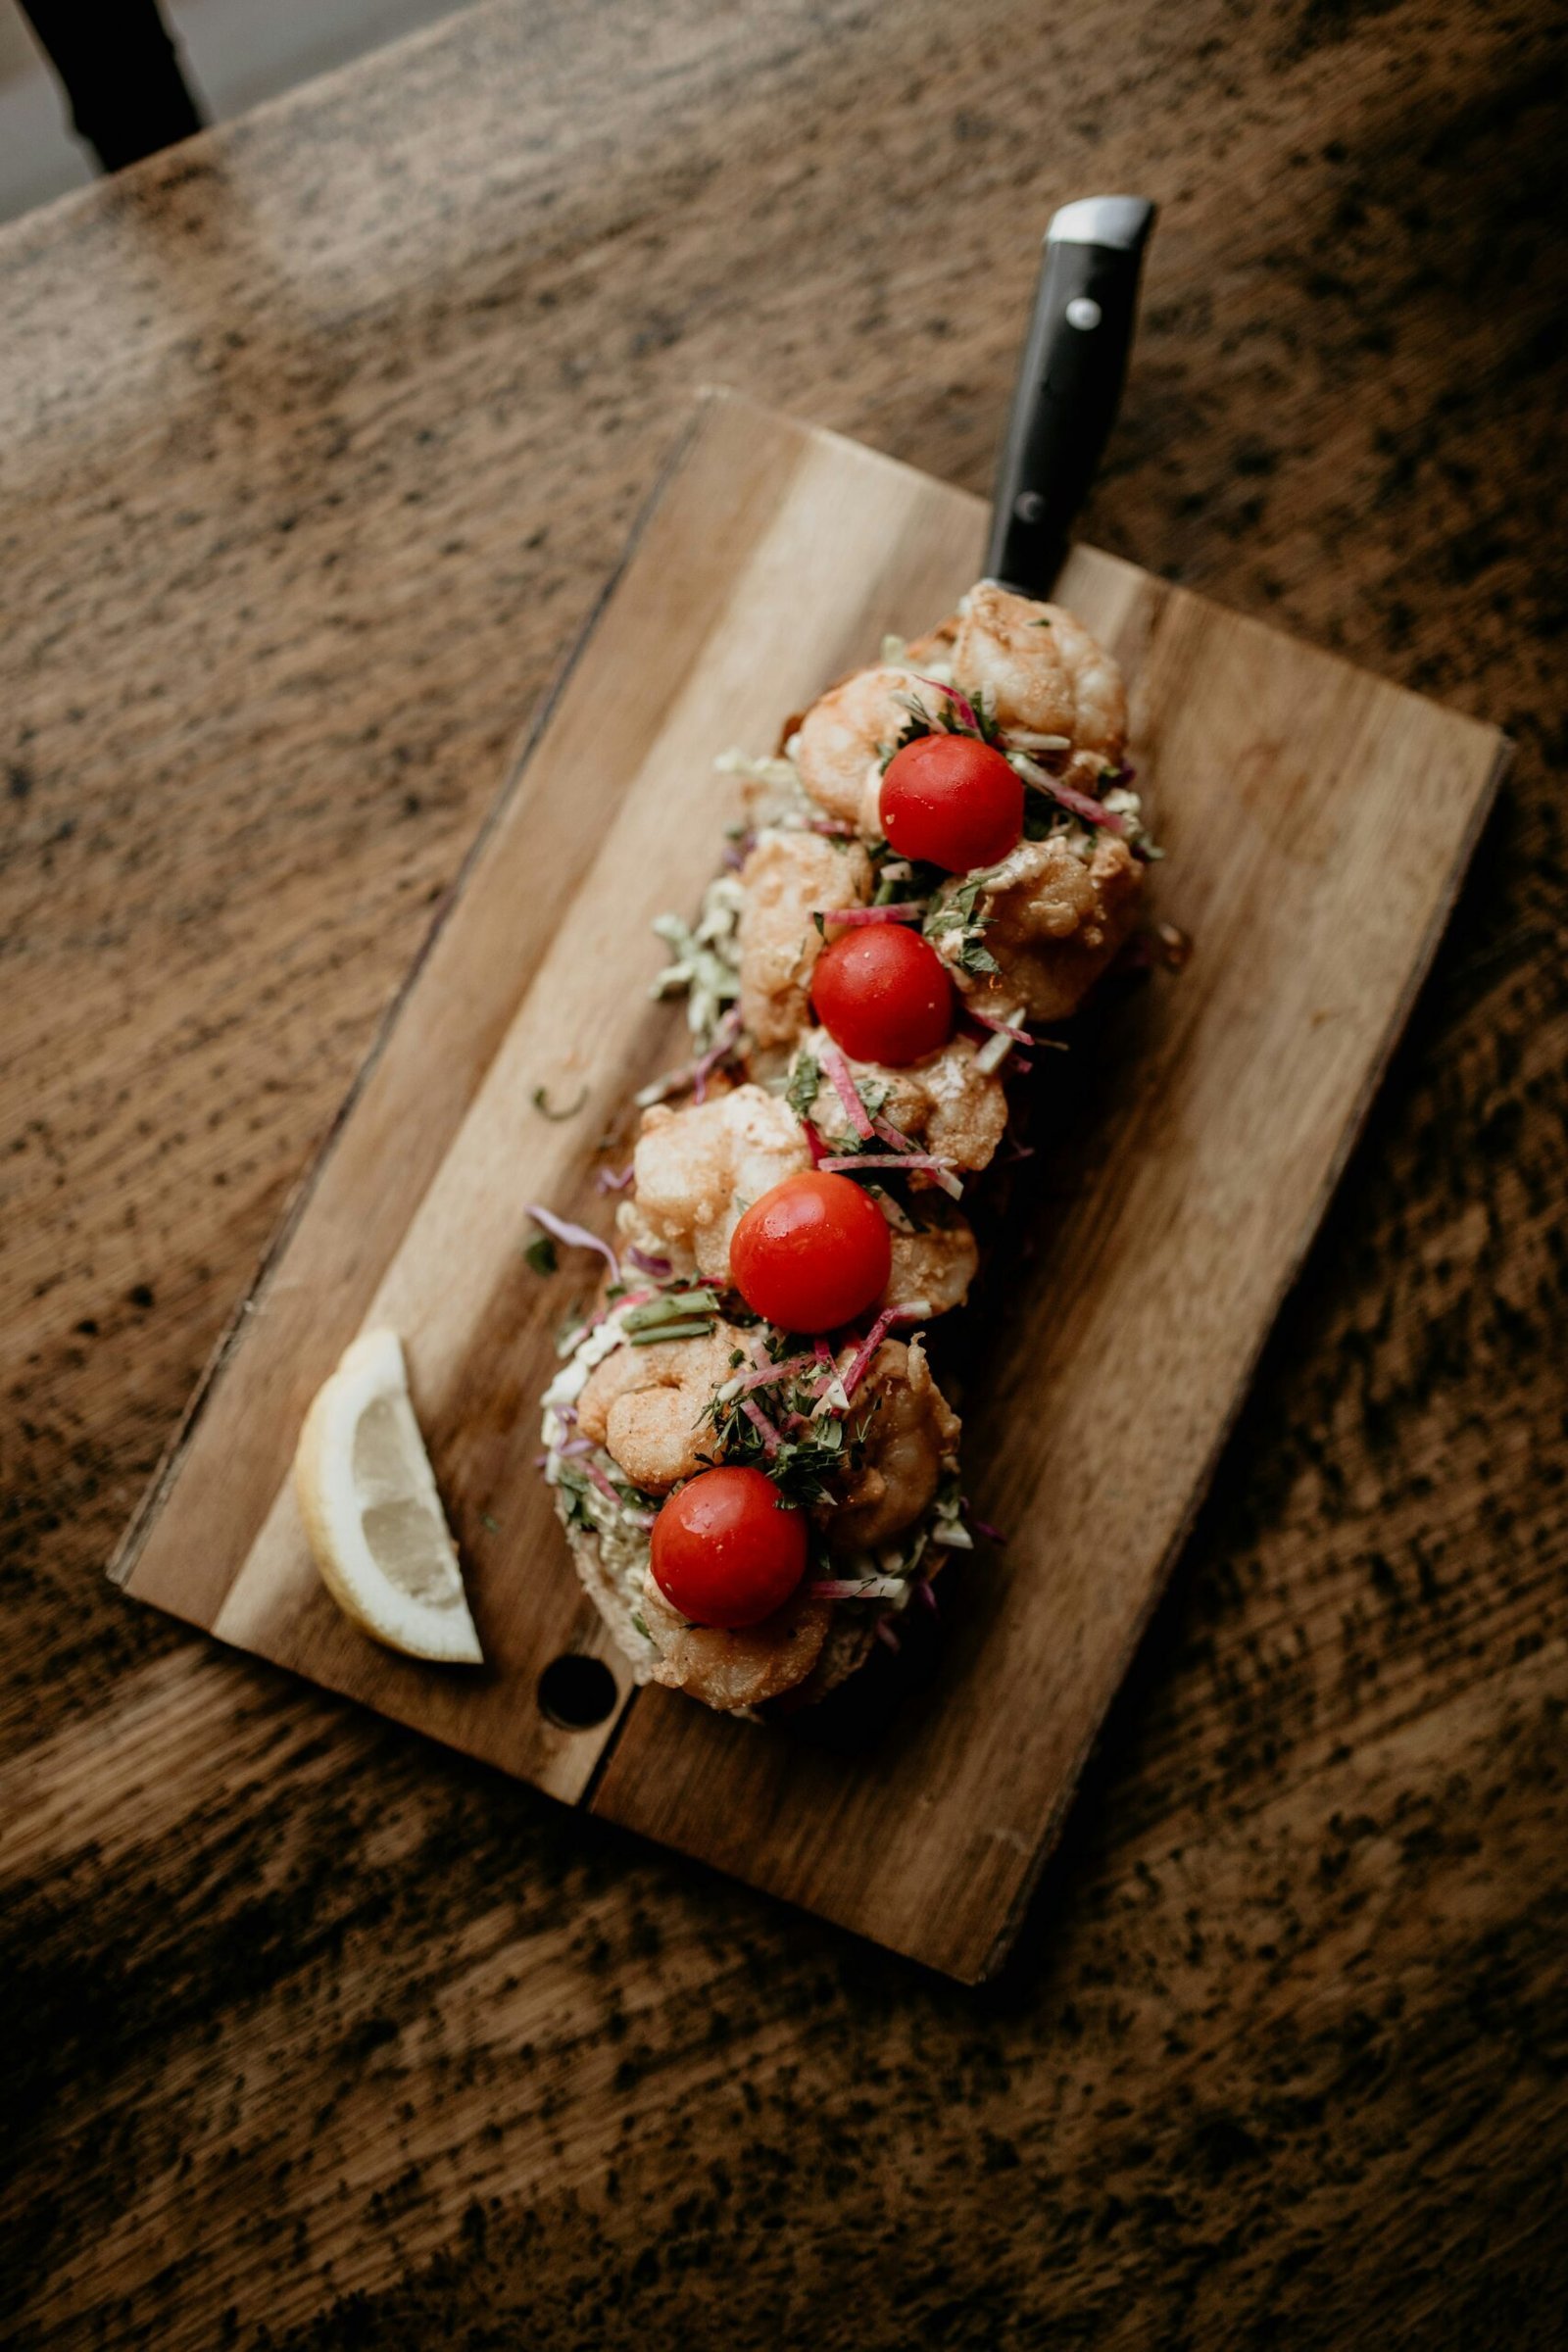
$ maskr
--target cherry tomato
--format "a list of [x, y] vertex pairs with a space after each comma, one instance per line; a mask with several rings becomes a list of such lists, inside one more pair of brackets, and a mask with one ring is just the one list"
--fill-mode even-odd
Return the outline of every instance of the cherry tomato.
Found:
[[767, 1320], [790, 1332], [820, 1333], [854, 1321], [881, 1296], [891, 1274], [891, 1244], [887, 1222], [869, 1195], [843, 1174], [816, 1171], [788, 1178], [763, 1195], [739, 1220], [730, 1244], [731, 1276], [748, 1305]]
[[919, 934], [900, 924], [885, 922], [852, 928], [831, 942], [817, 959], [810, 986], [810, 1000], [817, 1016], [832, 1038], [854, 1058], [898, 1067], [907, 1065], [938, 1050], [950, 1037], [953, 1024], [953, 986], [945, 964]]
[[972, 736], [934, 734], [916, 739], [896, 754], [884, 774], [879, 805], [886, 838], [899, 855], [957, 872], [1000, 862], [1018, 843], [1023, 829], [1023, 782], [1001, 753]]
[[694, 1624], [734, 1630], [754, 1626], [782, 1607], [801, 1582], [807, 1566], [808, 1545], [805, 1514], [783, 1503], [774, 1485], [760, 1469], [727, 1465], [699, 1474], [666, 1499], [656, 1520], [651, 1540], [652, 1576], [670, 1604]]

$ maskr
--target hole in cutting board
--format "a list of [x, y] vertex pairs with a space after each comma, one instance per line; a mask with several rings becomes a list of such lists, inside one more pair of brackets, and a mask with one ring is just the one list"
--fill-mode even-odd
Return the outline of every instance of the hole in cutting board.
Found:
[[541, 1674], [537, 1694], [539, 1707], [549, 1721], [567, 1732], [594, 1728], [607, 1720], [617, 1702], [618, 1692], [613, 1673], [602, 1660], [590, 1656], [567, 1653], [556, 1658]]

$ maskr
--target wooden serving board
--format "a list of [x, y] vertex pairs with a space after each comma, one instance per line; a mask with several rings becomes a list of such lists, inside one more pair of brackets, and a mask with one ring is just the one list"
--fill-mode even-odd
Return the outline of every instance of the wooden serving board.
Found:
[[[577, 1585], [533, 1458], [556, 1328], [587, 1278], [539, 1279], [523, 1260], [532, 1199], [608, 1229], [612, 1205], [594, 1192], [599, 1138], [625, 1130], [631, 1093], [681, 1054], [679, 1009], [650, 1002], [657, 913], [694, 907], [736, 804], [711, 763], [731, 744], [770, 750], [781, 720], [835, 677], [947, 612], [978, 567], [982, 503], [864, 449], [724, 396], [710, 396], [671, 466], [610, 595], [574, 655], [345, 1107], [209, 1371], [112, 1568], [129, 1592], [506, 1770], [969, 1982], [997, 1965], [1061, 1820], [1086, 1754], [1192, 1520], [1277, 1308], [1306, 1250], [1442, 928], [1506, 755], [1499, 735], [1086, 547], [1074, 552], [1057, 592], [1118, 653], [1134, 684], [1134, 757], [1152, 785], [1168, 861], [1156, 874], [1158, 909], [1197, 943], [1185, 972], [1156, 979], [1118, 1019], [1074, 1131], [1039, 1162], [1040, 1214], [965, 1400], [965, 1475], [977, 1508], [1010, 1533], [944, 1577], [947, 1640], [932, 1672], [892, 1692], [868, 1740], [729, 1722], [654, 1688], [638, 1692]], [[381, 1322], [404, 1335], [416, 1403], [460, 1545], [488, 1665], [480, 1671], [425, 1667], [376, 1648], [339, 1615], [316, 1577], [295, 1513], [289, 1464], [306, 1405], [357, 1330]], [[543, 1670], [569, 1652], [596, 1654], [614, 1670], [619, 1703], [594, 1728], [563, 1729], [538, 1703]]]

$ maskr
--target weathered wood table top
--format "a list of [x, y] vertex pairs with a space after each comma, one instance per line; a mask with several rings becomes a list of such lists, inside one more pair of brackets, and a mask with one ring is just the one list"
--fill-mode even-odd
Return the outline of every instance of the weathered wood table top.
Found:
[[[0, 241], [0, 1324], [4, 1560], [0, 2334], [24, 2346], [849, 2345], [1546, 2345], [1567, 2300], [1564, 1294], [1563, 539], [1558, 21], [1542, 9], [1102, 0], [1075, 17], [1034, 8], [534, 1], [485, 7], [9, 230]], [[99, 1572], [198, 1370], [480, 821], [524, 718], [594, 597], [701, 380], [717, 378], [983, 490], [1048, 212], [1070, 193], [1129, 185], [1160, 199], [1138, 356], [1088, 535], [1509, 729], [1520, 752], [1445, 951], [1007, 1972], [970, 1994], [588, 1821], [128, 1606]]]

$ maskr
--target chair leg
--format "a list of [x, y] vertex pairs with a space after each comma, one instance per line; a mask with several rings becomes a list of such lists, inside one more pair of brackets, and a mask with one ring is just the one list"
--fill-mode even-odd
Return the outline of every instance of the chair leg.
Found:
[[203, 117], [183, 74], [177, 51], [155, 0], [118, 0], [106, 7], [98, 0], [19, 0], [65, 89], [76, 135], [93, 150], [104, 172], [111, 172], [190, 135], [202, 126]]

